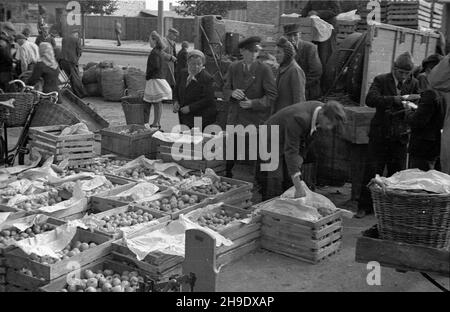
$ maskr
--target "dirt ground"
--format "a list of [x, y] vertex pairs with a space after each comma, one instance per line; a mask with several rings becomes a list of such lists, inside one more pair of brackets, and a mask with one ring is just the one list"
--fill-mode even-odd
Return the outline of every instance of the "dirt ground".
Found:
[[[381, 268], [381, 286], [369, 286], [366, 281], [368, 271], [365, 264], [355, 263], [355, 251], [356, 241], [361, 232], [369, 228], [376, 223], [375, 217], [371, 216], [364, 219], [345, 219], [344, 224], [343, 244], [340, 252], [320, 263], [315, 265], [309, 264], [264, 250], [260, 250], [248, 255], [241, 259], [222, 268], [218, 277], [217, 291], [245, 292], [250, 291], [256, 292], [273, 291], [315, 291], [350, 292], [411, 291], [430, 292], [439, 290], [427, 281], [418, 273], [401, 273], [389, 268]], [[113, 125], [125, 124], [125, 120], [120, 103], [105, 102], [98, 98], [87, 98], [83, 100], [92, 104], [98, 113]], [[339, 207], [344, 208], [351, 196], [351, 186], [347, 184], [343, 187], [323, 187], [316, 190], [328, 197]], [[178, 123], [177, 115], [172, 112], [172, 106], [166, 105], [163, 110], [162, 129], [168, 131]], [[446, 287], [450, 287], [449, 279], [435, 276], [440, 283]], [[17, 137], [18, 129], [10, 130], [11, 138]]]

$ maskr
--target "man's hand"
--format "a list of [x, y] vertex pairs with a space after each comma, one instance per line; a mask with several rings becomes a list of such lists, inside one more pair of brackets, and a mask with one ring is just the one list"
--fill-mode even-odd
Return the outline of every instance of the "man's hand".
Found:
[[177, 62], [177, 58], [174, 56], [173, 55], [171, 61], [173, 62]]
[[180, 108], [180, 112], [183, 114], [188, 114], [190, 111], [189, 106], [185, 106]]
[[306, 196], [306, 193], [302, 185], [300, 184], [301, 185], [296, 185], [295, 188], [295, 198], [302, 198]]
[[173, 111], [174, 113], [178, 113], [180, 109], [179, 103], [178, 102], [174, 102], [173, 107]]
[[418, 94], [410, 94], [408, 95], [404, 95], [402, 96], [402, 100], [409, 101], [413, 101], [418, 100], [422, 97]]
[[233, 91], [231, 95], [234, 99], [241, 100], [243, 100], [245, 98], [245, 94], [242, 89], [237, 89]]
[[252, 103], [251, 100], [246, 100], [244, 101], [240, 101], [239, 104], [241, 108], [246, 109], [250, 109], [252, 107]]
[[309, 12], [308, 14], [309, 18], [311, 16], [318, 16], [318, 13], [315, 11], [313, 10]]

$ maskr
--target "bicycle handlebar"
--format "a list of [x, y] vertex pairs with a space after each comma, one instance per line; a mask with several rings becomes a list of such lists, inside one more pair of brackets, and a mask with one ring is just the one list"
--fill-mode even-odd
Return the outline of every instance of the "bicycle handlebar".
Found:
[[21, 85], [23, 89], [31, 92], [36, 94], [40, 97], [52, 97], [58, 99], [59, 94], [58, 93], [57, 91], [50, 92], [48, 93], [44, 93], [37, 90], [35, 90], [33, 86], [27, 86], [22, 80], [18, 79], [8, 82], [11, 84], [17, 83]]

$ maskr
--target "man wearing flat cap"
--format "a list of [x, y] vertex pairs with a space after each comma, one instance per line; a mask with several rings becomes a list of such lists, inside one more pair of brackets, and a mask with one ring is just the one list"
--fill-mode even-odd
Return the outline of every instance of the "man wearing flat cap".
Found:
[[18, 62], [19, 60], [20, 68], [20, 73], [23, 73], [28, 70], [32, 70], [32, 66], [38, 62], [39, 58], [39, 48], [34, 43], [27, 40], [26, 36], [22, 34], [18, 34], [15, 38], [18, 45], [17, 51], [15, 57]]
[[[224, 91], [225, 99], [230, 102], [227, 124], [236, 126], [241, 125], [245, 127], [253, 124], [257, 127], [265, 122], [269, 117], [271, 109], [277, 96], [277, 90], [273, 73], [268, 65], [257, 59], [260, 49], [261, 38], [257, 37], [250, 37], [240, 42], [238, 46], [243, 59], [232, 63], [228, 70], [224, 87]], [[239, 162], [251, 182], [256, 183], [256, 160]], [[236, 147], [236, 137], [235, 140], [235, 154], [234, 160], [227, 161], [227, 176], [231, 177], [237, 154]], [[247, 134], [245, 139], [247, 140], [245, 155], [243, 150], [238, 153], [247, 159], [248, 154], [249, 140], [258, 140], [254, 137], [251, 137]]]
[[[176, 58], [177, 56], [176, 45], [176, 41], [179, 35], [179, 31], [174, 28], [170, 28], [168, 31], [167, 37], [163, 38], [166, 44], [166, 49], [165, 47], [164, 52]], [[174, 89], [176, 81], [175, 80], [175, 63], [173, 62], [164, 62], [163, 65], [163, 73], [166, 80], [168, 82], [172, 89]]]
[[284, 26], [284, 34], [293, 45], [296, 51], [295, 59], [304, 72], [306, 77], [305, 95], [307, 101], [311, 100], [315, 100], [321, 97], [322, 93], [320, 83], [322, 75], [322, 64], [319, 57], [316, 45], [310, 42], [300, 39], [300, 28], [298, 24], [288, 24]]
[[39, 48], [40, 43], [45, 42], [47, 42], [51, 44], [54, 50], [56, 47], [56, 43], [55, 39], [49, 32], [49, 26], [50, 25], [46, 24], [41, 27], [41, 32], [37, 37], [35, 41], [35, 43]]
[[6, 92], [9, 87], [8, 82], [12, 80], [13, 65], [13, 61], [12, 50], [15, 32], [15, 29], [12, 23], [6, 22], [1, 25], [0, 34], [0, 88]]
[[376, 108], [376, 112], [370, 124], [369, 137], [369, 142], [364, 177], [362, 183], [362, 187], [358, 205], [358, 214], [355, 216], [361, 218], [367, 214], [373, 212], [372, 202], [370, 192], [366, 186], [376, 174], [382, 175], [386, 166], [388, 176], [405, 169], [406, 163], [406, 156], [408, 137], [408, 128], [405, 116], [405, 112], [408, 108], [407, 101], [417, 101], [420, 97], [418, 87], [418, 82], [411, 74], [414, 68], [414, 64], [408, 51], [396, 57], [391, 73], [382, 74], [375, 77], [366, 97], [366, 104], [367, 106]]

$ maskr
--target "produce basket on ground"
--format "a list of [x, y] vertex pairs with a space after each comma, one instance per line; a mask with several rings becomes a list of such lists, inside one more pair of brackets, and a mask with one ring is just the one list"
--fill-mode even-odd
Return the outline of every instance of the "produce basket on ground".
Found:
[[411, 244], [422, 245], [435, 248], [448, 248], [450, 240], [450, 194], [435, 194], [424, 192], [419, 193], [401, 190], [388, 189], [379, 184], [374, 178], [370, 185], [370, 190], [372, 195], [374, 211], [378, 221], [378, 227], [381, 239], [391, 240]]
[[137, 93], [140, 91], [145, 89], [146, 81], [146, 73], [141, 70], [136, 68], [130, 67], [125, 70], [125, 83], [127, 88], [128, 94], [133, 95]]
[[101, 144], [101, 154], [114, 154], [128, 158], [136, 158], [143, 155], [150, 159], [154, 159], [156, 155], [156, 147], [152, 139], [152, 136], [155, 130], [147, 129], [144, 125], [132, 124], [133, 125], [120, 126], [107, 128], [100, 131], [102, 139]]
[[[133, 266], [127, 265], [113, 260], [109, 257], [105, 257], [100, 259], [81, 268], [80, 271], [73, 271], [67, 276], [63, 276], [54, 280], [50, 283], [39, 289], [44, 292], [143, 292], [142, 287], [145, 280], [145, 272]], [[76, 273], [81, 273], [80, 278], [88, 280], [86, 284], [75, 279]], [[68, 279], [69, 276], [73, 278]]]
[[6, 127], [21, 127], [25, 124], [27, 117], [30, 112], [34, 102], [36, 100], [34, 95], [30, 93], [0, 93], [0, 101], [6, 101], [10, 99], [14, 99], [14, 109], [8, 109], [2, 106], [0, 108], [0, 121], [4, 122]]
[[141, 91], [131, 95], [126, 94], [125, 96], [121, 98], [123, 112], [124, 112], [127, 125], [134, 124], [143, 125], [149, 122], [150, 112], [150, 105], [144, 102], [143, 97], [145, 92]]
[[124, 95], [125, 87], [124, 77], [124, 73], [122, 69], [118, 67], [111, 68], [105, 69], [101, 71], [101, 84], [102, 94], [104, 98], [108, 101], [119, 102]]
[[62, 125], [56, 125], [54, 126], [38, 127], [30, 128], [31, 146], [45, 156], [55, 156], [55, 162], [59, 163], [65, 159], [69, 159], [69, 167], [77, 167], [84, 166], [93, 162], [94, 152], [94, 146], [95, 142], [94, 137], [94, 133], [91, 132], [84, 134], [61, 135], [62, 131], [68, 126]]
[[[27, 239], [20, 242], [18, 248], [6, 253], [7, 264], [10, 270], [15, 270], [17, 274], [21, 274], [22, 279], [28, 283], [34, 283], [38, 282], [47, 284], [51, 281], [61, 276], [66, 277], [67, 274], [75, 269], [93, 262], [107, 255], [111, 252], [111, 242], [109, 237], [65, 224], [58, 227], [54, 230], [38, 235], [32, 240]], [[26, 267], [26, 273], [20, 273]], [[51, 248], [43, 248], [43, 246], [51, 246]], [[77, 268], [72, 264], [77, 262]]]

